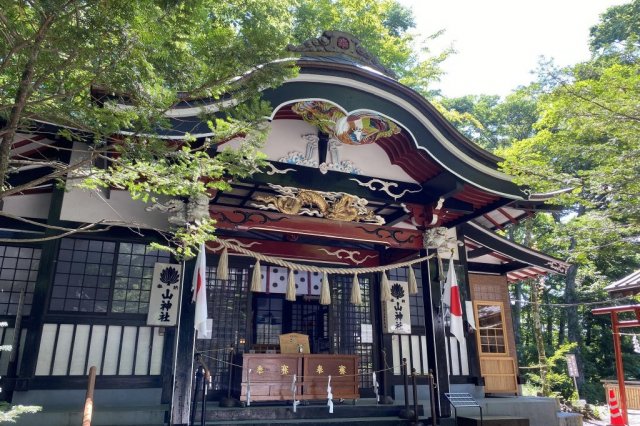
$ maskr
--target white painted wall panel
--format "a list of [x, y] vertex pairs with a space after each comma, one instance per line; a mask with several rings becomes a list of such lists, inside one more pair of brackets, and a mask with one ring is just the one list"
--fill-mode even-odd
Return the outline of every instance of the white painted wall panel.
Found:
[[76, 326], [76, 331], [71, 358], [72, 356], [69, 372], [70, 375], [85, 375], [85, 361], [89, 344], [89, 336], [90, 326], [81, 324]]
[[424, 374], [428, 374], [429, 370], [428, 360], [427, 349], [427, 337], [425, 336], [420, 336], [421, 351], [423, 356], [422, 359], [422, 365]]
[[57, 324], [44, 324], [41, 338], [35, 375], [38, 376], [49, 375], [53, 353], [55, 337], [57, 328]]
[[[420, 348], [420, 336], [416, 335], [411, 336], [411, 351], [412, 365], [416, 370], [416, 374], [423, 374], [421, 359]], [[409, 369], [409, 374], [411, 371]]]
[[56, 343], [55, 355], [52, 372], [52, 375], [66, 375], [69, 363], [69, 359], [71, 355], [71, 344], [72, 342], [74, 325], [70, 324], [63, 324], [59, 326], [57, 344]]
[[102, 357], [104, 345], [104, 342], [107, 326], [103, 325], [94, 325], [92, 328], [88, 362], [87, 365], [87, 374], [88, 370], [91, 366], [96, 366], [98, 374], [102, 374]]
[[[15, 328], [3, 327], [0, 330], [0, 344], [5, 345], [12, 345], [14, 336]], [[0, 354], [0, 373], [5, 374], [8, 368], [8, 365], [10, 358], [11, 351], [2, 351]]]
[[102, 373], [104, 375], [113, 375], [117, 374], [117, 368], [120, 351], [120, 341], [122, 330], [122, 326], [112, 326], [114, 325], [108, 327], [105, 353], [104, 358], [104, 363]]
[[148, 370], [148, 366], [150, 361], [150, 357], [151, 333], [153, 329], [150, 327], [140, 327], [138, 335], [138, 344], [137, 348], [135, 364], [134, 369], [134, 374], [139, 375], [146, 375]]
[[162, 357], [164, 345], [164, 334], [160, 336], [158, 327], [154, 327], [153, 330], [154, 335], [152, 351], [151, 359], [150, 374], [153, 375], [157, 375], [161, 374], [162, 361]]
[[403, 358], [405, 358], [407, 363], [407, 374], [411, 374], [410, 373], [412, 366], [411, 354], [410, 345], [410, 336], [406, 335], [400, 335], [402, 359]]
[[398, 335], [392, 335], [392, 351], [393, 371], [394, 375], [400, 375], [401, 371], [400, 366], [402, 361], [400, 355], [400, 340]]
[[133, 368], [134, 356], [136, 345], [136, 327], [130, 326], [125, 326], [123, 331], [122, 342], [120, 357], [120, 362], [118, 374], [123, 375], [129, 375], [133, 374]]

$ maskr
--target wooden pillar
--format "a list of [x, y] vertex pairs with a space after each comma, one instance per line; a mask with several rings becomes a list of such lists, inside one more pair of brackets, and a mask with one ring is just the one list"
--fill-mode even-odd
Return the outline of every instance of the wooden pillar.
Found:
[[[438, 397], [436, 397], [437, 411], [441, 417], [449, 417], [451, 413], [449, 404], [443, 394], [449, 392], [449, 381], [446, 352], [445, 328], [442, 313], [441, 302], [440, 279], [445, 277], [439, 277], [439, 273], [436, 259], [432, 259], [421, 263], [422, 281], [425, 315], [425, 324], [427, 336], [427, 355], [429, 368], [433, 370], [436, 380]], [[420, 256], [426, 256], [429, 252], [421, 249]]]
[[[476, 385], [481, 385], [482, 379], [480, 369], [480, 362], [475, 332], [466, 334], [466, 341], [469, 369], [469, 375], [473, 377]], [[468, 298], [467, 300], [471, 301], [471, 287], [469, 277], [469, 272], [466, 254], [466, 247], [458, 247], [458, 255], [460, 264], [463, 268], [465, 277], [464, 288], [464, 292]], [[464, 234], [461, 227], [457, 227], [456, 229], [458, 240], [464, 241]], [[464, 317], [469, 324], [469, 319], [467, 316], [466, 306], [463, 306], [463, 313]]]
[[612, 330], [613, 332], [614, 348], [618, 385], [620, 398], [620, 407], [625, 425], [629, 425], [627, 408], [627, 404], [625, 382], [624, 368], [622, 359], [619, 327], [618, 318], [618, 312], [611, 312]]
[[185, 426], [189, 424], [193, 371], [193, 365], [195, 345], [195, 331], [194, 326], [195, 304], [191, 303], [192, 295], [191, 288], [196, 260], [195, 258], [183, 264], [183, 283], [181, 287], [180, 310], [175, 343], [173, 367], [173, 389], [171, 401], [171, 425], [180, 426]]
[[[31, 311], [29, 317], [25, 320], [26, 338], [21, 352], [23, 354], [15, 390], [22, 391], [29, 390], [29, 382], [34, 377], [45, 315], [48, 309], [48, 296], [53, 278], [58, 251], [61, 239], [54, 239], [42, 242], [41, 251], [41, 257], [33, 295]], [[54, 188], [52, 193], [47, 224], [54, 225], [60, 225], [60, 216], [65, 190]], [[61, 231], [46, 229], [44, 237], [56, 236]]]

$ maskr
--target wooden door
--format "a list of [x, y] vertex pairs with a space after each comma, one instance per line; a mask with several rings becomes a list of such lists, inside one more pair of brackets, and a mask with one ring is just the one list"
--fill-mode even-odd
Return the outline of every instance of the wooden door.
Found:
[[474, 301], [474, 309], [477, 328], [476, 336], [480, 363], [481, 375], [485, 380], [485, 393], [518, 393], [517, 374], [515, 359], [509, 355], [509, 350], [504, 317], [504, 306], [502, 302], [492, 301]]

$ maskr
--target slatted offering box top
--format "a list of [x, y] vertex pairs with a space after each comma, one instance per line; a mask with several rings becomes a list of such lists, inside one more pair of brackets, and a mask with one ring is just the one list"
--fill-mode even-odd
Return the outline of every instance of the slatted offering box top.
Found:
[[289, 333], [287, 334], [283, 334], [279, 336], [280, 344], [280, 352], [284, 354], [299, 353], [303, 353], [310, 354], [309, 336], [304, 334], [296, 333]]

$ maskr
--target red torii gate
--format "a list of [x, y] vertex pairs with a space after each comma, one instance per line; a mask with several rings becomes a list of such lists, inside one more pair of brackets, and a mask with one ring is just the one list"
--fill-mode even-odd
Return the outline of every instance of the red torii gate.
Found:
[[[620, 397], [620, 405], [625, 426], [629, 424], [628, 418], [627, 405], [623, 364], [621, 351], [620, 336], [619, 330], [622, 328], [636, 327], [640, 327], [640, 305], [628, 305], [621, 306], [598, 308], [591, 311], [595, 315], [599, 315], [610, 314], [611, 318], [612, 326], [618, 386]], [[635, 312], [635, 320], [619, 320], [618, 314], [623, 312]]]

